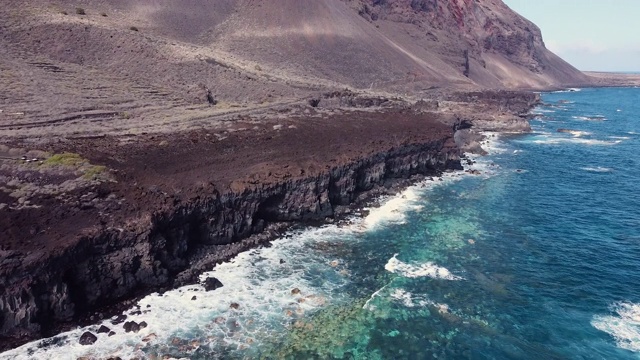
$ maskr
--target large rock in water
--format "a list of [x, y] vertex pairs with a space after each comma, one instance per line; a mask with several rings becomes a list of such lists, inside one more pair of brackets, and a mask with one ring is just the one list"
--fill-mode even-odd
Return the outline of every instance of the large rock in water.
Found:
[[134, 321], [129, 321], [124, 323], [123, 327], [126, 333], [133, 332], [137, 333], [141, 328], [139, 324]]
[[206, 291], [212, 291], [217, 289], [223, 286], [223, 285], [218, 279], [214, 277], [209, 277], [211, 278], [207, 278], [204, 282], [203, 285]]
[[97, 336], [92, 333], [88, 331], [81, 335], [79, 342], [82, 345], [90, 345], [94, 344], [97, 340]]
[[97, 332], [100, 333], [106, 333], [108, 334], [111, 330], [111, 329], [104, 325], [100, 326], [100, 327]]

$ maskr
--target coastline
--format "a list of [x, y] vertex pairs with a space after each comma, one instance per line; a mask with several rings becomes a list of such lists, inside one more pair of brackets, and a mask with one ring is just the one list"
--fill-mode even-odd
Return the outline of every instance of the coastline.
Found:
[[[155, 342], [177, 342], [178, 337], [166, 337], [166, 333], [158, 333], [158, 326], [165, 331], [164, 326], [172, 323], [161, 314], [169, 318], [179, 316], [179, 321], [191, 326], [200, 322], [204, 324], [212, 321], [206, 312], [198, 312], [197, 308], [189, 308], [203, 318], [191, 313], [187, 319], [169, 311], [161, 305], [191, 299], [192, 303], [186, 302], [182, 306], [193, 305], [194, 298], [210, 306], [214, 303], [221, 303], [233, 313], [234, 309], [226, 304], [229, 299], [240, 302], [240, 309], [246, 309], [245, 304], [254, 304], [246, 298], [248, 289], [234, 283], [237, 273], [244, 274], [244, 267], [257, 267], [255, 261], [268, 261], [274, 268], [307, 262], [296, 259], [295, 253], [301, 256], [307, 246], [327, 247], [326, 252], [332, 247], [329, 239], [325, 245], [308, 239], [321, 238], [330, 234], [348, 236], [363, 233], [392, 224], [405, 223], [405, 212], [416, 209], [412, 204], [420, 198], [419, 194], [436, 187], [449, 185], [466, 177], [495, 176], [488, 162], [482, 160], [484, 155], [464, 154], [461, 159], [465, 169], [449, 170], [433, 176], [415, 175], [408, 179], [396, 179], [390, 185], [362, 193], [357, 200], [333, 218], [313, 223], [296, 223], [286, 225], [277, 232], [256, 234], [265, 242], [253, 245], [212, 268], [205, 270], [199, 275], [200, 281], [195, 283], [188, 282], [177, 287], [167, 288], [123, 303], [112, 312], [103, 312], [104, 319], [97, 321], [87, 321], [70, 328], [61, 328], [52, 338], [33, 341], [23, 348], [21, 354], [29, 352], [34, 358], [46, 358], [55, 354], [55, 348], [66, 343], [65, 347], [77, 342], [83, 333], [92, 332], [99, 336], [98, 327], [106, 326], [120, 338], [107, 340], [101, 337], [92, 355], [99, 357], [107, 353], [115, 354], [110, 348], [115, 342], [124, 341], [123, 336], [143, 344], [150, 338]], [[330, 295], [311, 291], [302, 279], [293, 280], [282, 277], [282, 281], [306, 296], [302, 297], [305, 305], [302, 310], [306, 315], [283, 313], [285, 320], [291, 316], [303, 318], [317, 310], [325, 309], [325, 298]], [[129, 334], [122, 329], [122, 322], [146, 322], [156, 330], [147, 330]], [[203, 289], [204, 280], [213, 277], [220, 279], [225, 286], [210, 293]], [[133, 347], [126, 346], [116, 352], [123, 358], [137, 357]], [[494, 151], [498, 135], [486, 133], [487, 140], [482, 143]], [[273, 295], [270, 301], [281, 300], [283, 309], [291, 303], [290, 296]], [[343, 267], [338, 259], [326, 265], [332, 271]], [[344, 268], [339, 273], [347, 279], [349, 271]], [[243, 341], [252, 342], [250, 334], [244, 334]], [[258, 281], [254, 275], [243, 280]], [[17, 348], [4, 354], [16, 354]], [[240, 294], [230, 295], [235, 288]], [[256, 288], [265, 287], [256, 284]]]
[[[178, 243], [170, 244], [170, 236], [152, 237], [159, 232], [139, 224], [125, 231], [104, 231], [105, 225], [94, 237], [86, 236], [76, 243], [83, 245], [55, 255], [49, 263], [64, 270], [55, 275], [40, 263], [34, 263], [35, 276], [13, 280], [13, 287], [5, 286], [4, 298], [4, 304], [18, 304], [10, 313], [27, 315], [15, 322], [37, 319], [52, 327], [44, 329], [40, 328], [19, 336], [5, 342], [7, 348], [44, 336], [52, 335], [69, 326], [91, 323], [120, 311], [132, 303], [132, 297], [193, 282], [201, 272], [210, 269], [213, 264], [228, 260], [240, 252], [266, 243], [279, 234], [279, 230], [296, 223], [322, 222], [327, 217], [341, 217], [353, 203], [360, 204], [378, 194], [396, 190], [406, 186], [423, 176], [433, 175], [448, 168], [459, 168], [458, 152], [465, 144], [455, 144], [452, 126], [436, 122], [428, 124], [428, 128], [446, 129], [437, 141], [427, 141], [424, 134], [404, 144], [389, 147], [385, 152], [349, 159], [338, 166], [317, 173], [309, 179], [291, 177], [280, 183], [256, 182], [260, 190], [255, 193], [233, 181], [230, 187], [243, 196], [225, 198], [225, 194], [216, 193], [215, 197], [207, 199], [196, 196], [194, 201], [178, 202], [172, 213], [155, 211], [153, 218], [158, 229], [164, 227], [165, 233], [182, 234]], [[197, 247], [185, 239], [193, 236], [189, 227], [195, 221], [185, 214], [202, 213], [202, 205], [210, 210], [230, 205], [222, 213], [225, 219], [244, 218], [248, 209], [252, 209], [252, 220], [259, 211], [267, 220], [257, 227], [236, 226], [239, 232]], [[163, 274], [164, 276], [149, 276], [139, 282], [122, 283], [114, 288], [104, 287], [100, 279], [105, 279], [105, 271], [120, 271], [106, 278], [141, 279], [140, 275], [125, 266], [115, 265], [131, 263], [135, 258], [141, 264], [136, 271], [147, 266], [143, 274]], [[167, 244], [174, 249], [182, 247], [184, 252], [168, 259], [174, 262], [173, 269], [162, 268], [153, 263], [150, 249], [167, 248]], [[37, 294], [21, 303], [16, 295], [28, 294], [34, 288], [32, 284], [42, 283], [37, 274], [49, 280], [48, 290], [54, 294], [38, 305], [35, 301]], [[81, 296], [84, 308], [75, 307], [74, 298], [68, 291], [68, 283], [79, 289], [98, 289], [98, 294], [111, 294], [114, 298], [94, 297], [88, 304], [86, 295]], [[70, 280], [73, 272], [68, 265], [88, 256], [89, 260], [76, 267], [77, 274], [88, 274], [95, 277]], [[415, 119], [410, 128], [416, 130], [425, 127], [424, 115], [417, 116], [408, 112], [404, 116]], [[70, 307], [75, 311], [62, 321], [55, 316]], [[378, 129], [381, 139], [394, 140], [388, 129]], [[237, 216], [235, 208], [240, 202], [250, 200], [241, 212], [243, 216]], [[473, 119], [468, 122], [459, 121], [453, 125], [478, 123], [485, 124], [487, 120]], [[287, 201], [265, 207], [274, 196]], [[23, 274], [32, 272], [19, 267], [13, 269]], [[49, 317], [41, 317], [43, 308], [50, 311]], [[129, 248], [128, 255], [114, 252]], [[182, 228], [171, 227], [166, 224], [180, 224]], [[536, 97], [526, 95], [527, 103]], [[511, 130], [512, 124], [506, 122], [506, 130]], [[307, 210], [306, 215], [300, 212], [301, 207]], [[86, 265], [95, 264], [95, 271]], [[226, 232], [216, 228], [216, 234]], [[387, 121], [382, 118], [380, 126]], [[325, 190], [318, 193], [319, 186]], [[516, 113], [522, 114], [522, 107]], [[5, 271], [4, 276], [12, 274]]]

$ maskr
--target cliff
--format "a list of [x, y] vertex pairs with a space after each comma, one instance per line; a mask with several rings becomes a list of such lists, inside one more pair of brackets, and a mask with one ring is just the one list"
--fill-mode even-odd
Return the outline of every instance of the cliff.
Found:
[[[20, 201], [13, 199], [3, 208], [0, 271], [0, 327], [2, 335], [17, 338], [48, 335], [62, 323], [77, 320], [102, 308], [151, 290], [195, 281], [200, 272], [242, 251], [273, 238], [277, 229], [298, 222], [323, 221], [340, 215], [351, 204], [370, 194], [392, 191], [394, 185], [416, 175], [436, 175], [444, 170], [459, 168], [459, 150], [454, 144], [452, 127], [437, 121], [433, 114], [417, 114], [409, 109], [384, 113], [368, 112], [354, 113], [322, 119], [288, 119], [286, 126], [266, 124], [257, 129], [228, 132], [225, 138], [218, 139], [207, 133], [139, 137], [137, 142], [126, 145], [115, 144], [112, 138], [77, 140], [71, 147], [92, 161], [107, 164], [113, 177], [103, 181], [89, 180], [75, 191], [65, 190], [52, 205], [50, 197], [33, 194]], [[45, 173], [51, 169], [43, 164], [37, 170]], [[31, 167], [24, 162], [20, 169]]]
[[479, 86], [494, 88], [515, 88], [536, 89], [586, 85], [591, 82], [588, 77], [555, 55], [545, 47], [540, 30], [536, 25], [514, 12], [499, 0], [457, 0], [453, 1], [431, 0], [401, 0], [397, 1], [367, 0], [354, 3], [350, 2], [364, 18], [369, 19], [386, 35], [411, 48], [416, 54], [427, 52], [433, 54], [451, 67], [450, 72], [462, 73]]

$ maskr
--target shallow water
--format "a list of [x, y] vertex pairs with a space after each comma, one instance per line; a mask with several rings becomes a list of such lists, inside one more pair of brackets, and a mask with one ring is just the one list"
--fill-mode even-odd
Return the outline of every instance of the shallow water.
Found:
[[443, 179], [416, 185], [374, 209], [364, 218], [355, 217], [348, 223], [292, 232], [269, 248], [253, 250], [211, 271], [225, 286], [210, 293], [196, 285], [145, 298], [138, 304], [143, 313], [129, 318], [150, 324], [135, 335], [106, 322], [117, 334], [111, 337], [101, 333], [95, 345], [83, 347], [76, 342], [84, 328], [41, 342], [36, 342], [4, 354], [0, 358], [76, 358], [80, 356], [152, 357], [166, 355], [178, 358], [277, 358], [440, 359], [460, 358], [483, 359], [640, 359], [640, 124], [640, 89], [613, 88], [542, 94], [546, 104], [533, 112], [543, 114], [545, 120], [532, 120], [533, 134], [488, 139], [491, 154], [470, 165], [482, 175], [446, 174]]

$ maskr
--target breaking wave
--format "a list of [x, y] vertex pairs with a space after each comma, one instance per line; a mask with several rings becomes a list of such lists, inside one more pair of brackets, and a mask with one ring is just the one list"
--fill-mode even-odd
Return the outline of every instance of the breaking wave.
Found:
[[463, 280], [464, 278], [453, 274], [446, 268], [438, 266], [432, 262], [428, 262], [416, 265], [405, 263], [397, 259], [397, 253], [386, 263], [385, 268], [387, 271], [411, 278], [424, 277], [429, 277], [434, 279], [455, 280]]
[[613, 170], [614, 169], [603, 167], [582, 167], [581, 169], [586, 171], [599, 173], [603, 173], [612, 172]]
[[595, 328], [611, 335], [615, 340], [618, 347], [635, 352], [640, 352], [640, 304], [629, 303], [624, 302], [612, 305], [612, 310], [617, 315], [595, 315], [591, 323]]

